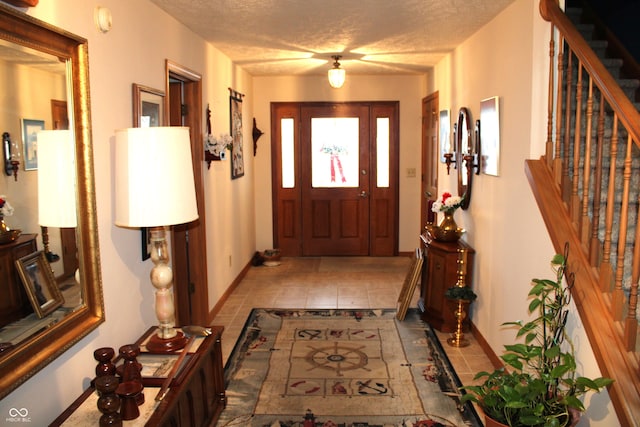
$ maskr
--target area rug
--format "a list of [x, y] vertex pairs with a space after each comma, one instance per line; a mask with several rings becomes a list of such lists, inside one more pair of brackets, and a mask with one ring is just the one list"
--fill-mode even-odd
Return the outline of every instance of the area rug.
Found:
[[409, 310], [403, 322], [396, 320], [396, 309], [362, 310], [301, 310], [253, 309], [225, 367], [227, 405], [218, 422], [219, 426], [291, 427], [352, 427], [483, 426], [471, 404], [460, 404], [459, 380], [432, 329], [421, 320], [416, 309]]

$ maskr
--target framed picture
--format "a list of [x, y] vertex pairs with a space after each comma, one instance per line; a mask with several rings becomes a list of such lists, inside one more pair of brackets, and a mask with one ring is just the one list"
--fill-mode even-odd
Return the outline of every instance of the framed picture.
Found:
[[157, 127], [165, 125], [164, 102], [165, 92], [145, 86], [133, 83], [132, 85], [133, 105], [133, 127]]
[[232, 138], [231, 161], [231, 178], [234, 179], [244, 176], [244, 168], [242, 122], [242, 95], [234, 91], [230, 97], [230, 129]]
[[22, 119], [22, 127], [24, 154], [24, 166], [25, 170], [37, 170], [38, 163], [37, 150], [37, 133], [45, 129], [44, 120]]
[[482, 172], [488, 175], [499, 176], [500, 143], [499, 120], [499, 97], [492, 97], [481, 101], [480, 108], [480, 120], [482, 124], [480, 131], [480, 138], [482, 142]]
[[[164, 102], [165, 93], [163, 91], [134, 83], [132, 85], [133, 111], [133, 127], [157, 127], [165, 125]], [[141, 230], [141, 253], [143, 261], [150, 258], [150, 234], [148, 229], [143, 227]]]
[[401, 321], [405, 318], [408, 307], [413, 297], [417, 284], [422, 272], [423, 256], [423, 252], [421, 248], [416, 248], [415, 253], [415, 258], [413, 259], [404, 281], [398, 300], [397, 311], [396, 318]]
[[43, 318], [59, 307], [64, 303], [64, 299], [58, 287], [51, 268], [43, 251], [38, 251], [19, 259], [15, 261], [19, 274], [24, 286], [29, 299], [38, 318]]
[[441, 110], [439, 113], [439, 127], [440, 149], [440, 162], [445, 163], [446, 161], [444, 154], [451, 152], [451, 142], [450, 137], [451, 133], [450, 128], [450, 114], [449, 110]]

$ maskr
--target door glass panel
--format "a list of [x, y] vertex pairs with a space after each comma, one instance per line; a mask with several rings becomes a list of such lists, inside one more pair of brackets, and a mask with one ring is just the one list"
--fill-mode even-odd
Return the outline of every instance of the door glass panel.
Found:
[[377, 118], [376, 126], [377, 130], [376, 141], [377, 152], [376, 153], [376, 161], [377, 165], [376, 169], [377, 173], [376, 181], [379, 188], [389, 188], [389, 154], [390, 150], [389, 143], [389, 118]]
[[339, 118], [311, 118], [311, 132], [312, 188], [359, 187], [359, 119], [355, 117], [343, 117]]
[[295, 174], [294, 151], [294, 118], [283, 118], [281, 121], [281, 139], [282, 187], [285, 188], [295, 188]]

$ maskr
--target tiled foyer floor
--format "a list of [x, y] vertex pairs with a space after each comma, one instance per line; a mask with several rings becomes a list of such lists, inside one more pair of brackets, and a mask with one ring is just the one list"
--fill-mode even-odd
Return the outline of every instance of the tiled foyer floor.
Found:
[[[410, 257], [319, 257], [317, 258], [283, 258], [279, 266], [269, 267], [265, 266], [251, 267], [241, 282], [229, 297], [215, 318], [212, 324], [224, 326], [223, 343], [223, 363], [227, 360], [252, 308], [396, 308], [397, 300], [411, 262]], [[480, 346], [470, 334], [464, 335], [471, 343], [468, 347], [460, 348], [451, 347], [446, 342], [449, 334], [437, 333], [447, 354], [463, 384], [470, 384], [475, 373], [482, 370], [492, 371], [493, 367]], [[416, 288], [410, 308], [416, 308], [420, 290]]]

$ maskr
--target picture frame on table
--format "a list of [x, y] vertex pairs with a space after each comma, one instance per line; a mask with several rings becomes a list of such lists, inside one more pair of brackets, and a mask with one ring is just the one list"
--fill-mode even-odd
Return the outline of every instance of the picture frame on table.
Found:
[[22, 119], [22, 135], [24, 154], [24, 167], [25, 171], [30, 171], [37, 170], [38, 166], [37, 145], [37, 133], [45, 129], [45, 124], [44, 120], [28, 119]]
[[[133, 127], [157, 127], [166, 125], [165, 102], [165, 91], [134, 83], [132, 85], [133, 113]], [[141, 227], [141, 258], [144, 261], [150, 258], [151, 248], [150, 233], [147, 227]]]
[[27, 295], [37, 317], [42, 318], [48, 315], [64, 304], [64, 298], [59, 289], [51, 267], [43, 251], [39, 251], [20, 258], [15, 261], [17, 269]]

